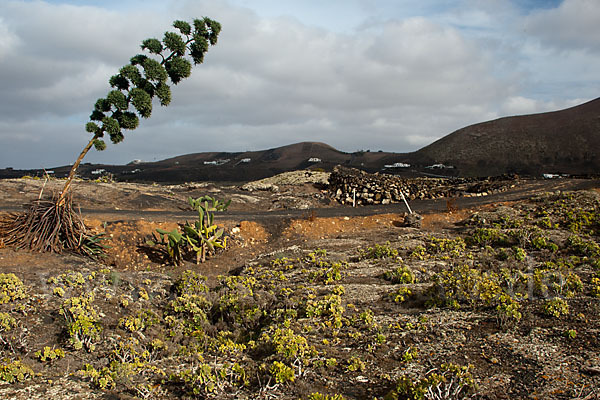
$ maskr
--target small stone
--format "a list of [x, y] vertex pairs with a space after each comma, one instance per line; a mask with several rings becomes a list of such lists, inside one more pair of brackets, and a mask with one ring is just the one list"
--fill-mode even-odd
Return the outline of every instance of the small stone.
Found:
[[412, 214], [407, 215], [405, 219], [405, 225], [409, 227], [417, 228], [421, 228], [422, 224], [422, 216], [416, 213], [412, 213]]

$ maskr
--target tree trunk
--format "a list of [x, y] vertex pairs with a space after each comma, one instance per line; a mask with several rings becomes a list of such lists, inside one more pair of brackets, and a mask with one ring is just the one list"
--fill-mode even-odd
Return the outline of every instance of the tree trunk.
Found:
[[57, 201], [57, 206], [61, 206], [64, 204], [66, 196], [70, 187], [71, 183], [80, 164], [84, 157], [88, 153], [98, 136], [94, 136], [82, 151], [76, 161], [73, 165], [68, 176], [64, 186]]

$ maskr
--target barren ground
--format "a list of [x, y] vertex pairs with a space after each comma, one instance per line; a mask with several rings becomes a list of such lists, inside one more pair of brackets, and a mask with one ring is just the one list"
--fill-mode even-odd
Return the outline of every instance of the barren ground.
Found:
[[[456, 393], [446, 398], [481, 398], [596, 399], [600, 394], [600, 220], [598, 180], [525, 181], [501, 195], [456, 200], [449, 211], [446, 199], [412, 202], [411, 206], [424, 216], [421, 229], [404, 226], [404, 205], [352, 208], [333, 204], [324, 188], [310, 184], [280, 185], [279, 191], [242, 191], [239, 184], [190, 184], [169, 186], [86, 182], [74, 184], [75, 200], [92, 231], [106, 234], [107, 255], [101, 263], [69, 254], [40, 254], [0, 247], [0, 381], [17, 380], [0, 386], [0, 397], [20, 399], [149, 398], [240, 398], [329, 399], [416, 398], [429, 389]], [[230, 235], [229, 247], [198, 266], [190, 261], [174, 268], [161, 250], [145, 244], [157, 227], [171, 230], [194, 216], [185, 199], [206, 194], [233, 202], [216, 220]], [[99, 329], [92, 351], [74, 349], [63, 311], [69, 301], [92, 294], [86, 314]], [[0, 211], [14, 212], [39, 195], [43, 180], [0, 180]], [[64, 357], [43, 361], [35, 353], [46, 348], [64, 350]], [[58, 191], [60, 182], [50, 181], [44, 187], [44, 194]]]

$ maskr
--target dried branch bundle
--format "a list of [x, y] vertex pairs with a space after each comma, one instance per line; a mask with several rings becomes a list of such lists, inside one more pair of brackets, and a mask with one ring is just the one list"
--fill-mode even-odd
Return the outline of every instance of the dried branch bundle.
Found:
[[93, 235], [85, 225], [79, 212], [74, 210], [71, 196], [69, 195], [62, 204], [58, 204], [58, 196], [48, 199], [38, 199], [33, 201], [28, 205], [25, 213], [12, 213], [0, 219], [0, 236], [5, 246], [13, 246], [17, 248], [24, 248], [39, 252], [48, 252], [61, 253], [64, 249], [94, 258], [101, 257], [104, 247], [99, 243], [102, 239], [101, 235]]

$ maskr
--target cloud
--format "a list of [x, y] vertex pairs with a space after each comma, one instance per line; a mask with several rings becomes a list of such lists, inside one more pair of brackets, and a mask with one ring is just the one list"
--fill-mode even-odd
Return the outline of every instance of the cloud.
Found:
[[558, 7], [533, 13], [524, 20], [523, 28], [538, 38], [547, 46], [561, 50], [568, 51], [576, 49], [584, 50], [596, 53], [600, 53], [600, 43], [598, 39], [600, 35], [600, 3], [596, 0], [565, 0]]
[[[559, 97], [563, 76], [578, 68], [586, 54], [569, 65], [568, 60], [552, 63], [551, 50], [511, 29], [541, 13], [519, 16], [515, 8], [488, 1], [479, 9], [467, 0], [452, 7], [433, 1], [437, 14], [424, 15], [430, 10], [419, 2], [410, 3], [416, 8], [396, 14], [397, 2], [358, 1], [351, 3], [363, 11], [352, 19], [365, 21], [356, 29], [329, 29], [324, 24], [307, 21], [313, 9], [297, 15], [274, 12], [266, 16], [251, 8], [254, 2], [200, 1], [145, 2], [143, 9], [122, 9], [11, 0], [0, 3], [0, 86], [0, 167], [54, 166], [71, 163], [89, 138], [83, 127], [96, 99], [108, 93], [107, 79], [134, 55], [144, 37], [160, 37], [173, 20], [208, 15], [224, 24], [218, 45], [209, 50], [204, 64], [194, 68], [191, 77], [173, 88], [173, 102], [166, 108], [156, 105], [151, 119], [143, 120], [137, 131], [125, 132], [125, 142], [88, 155], [85, 162], [125, 163], [134, 159], [153, 160], [200, 151], [241, 151], [268, 148], [306, 140], [326, 142], [344, 151], [366, 150], [413, 151], [461, 127], [508, 114], [536, 111], [585, 97], [572, 88], [567, 99]], [[348, 3], [338, 2], [323, 10], [331, 13]], [[584, 87], [580, 82], [570, 82], [569, 88]], [[553, 69], [562, 72], [552, 77]]]
[[19, 44], [19, 40], [17, 36], [12, 32], [7, 24], [4, 19], [0, 17], [0, 60], [3, 60], [6, 56], [12, 52], [15, 47]]
[[[346, 143], [366, 143], [367, 139], [382, 138], [381, 148], [394, 146], [396, 150], [411, 150], [415, 141], [404, 140], [404, 133], [428, 130], [419, 125], [429, 125], [429, 135], [421, 143], [426, 142], [437, 127], [439, 136], [459, 126], [461, 122], [476, 120], [473, 106], [492, 101], [493, 96], [503, 91], [502, 86], [487, 74], [486, 67], [488, 61], [474, 45], [463, 38], [457, 30], [440, 26], [421, 18], [389, 22], [380, 30], [351, 34], [335, 34], [283, 18], [260, 20], [254, 14], [235, 12], [233, 17], [221, 14], [225, 27], [218, 46], [211, 50], [210, 60], [177, 95], [186, 102], [196, 93], [201, 92], [212, 100], [196, 114], [198, 122], [215, 123], [219, 120], [238, 127], [259, 126], [271, 131], [274, 138], [288, 135], [287, 142], [302, 140], [313, 120], [328, 120], [329, 130], [314, 126], [322, 140], [343, 148]], [[409, 124], [382, 122], [403, 120], [406, 113], [413, 116], [416, 112], [421, 114]], [[437, 117], [426, 116], [422, 110], [435, 107]], [[430, 126], [431, 119], [443, 120], [448, 126]], [[294, 129], [280, 129], [283, 123], [294, 125]], [[467, 106], [456, 112], [461, 104]], [[352, 139], [353, 132], [360, 136]]]
[[581, 104], [586, 100], [581, 98], [558, 101], [542, 101], [521, 96], [514, 96], [506, 99], [502, 107], [502, 113], [506, 115], [519, 115], [539, 113], [554, 111], [571, 107]]

